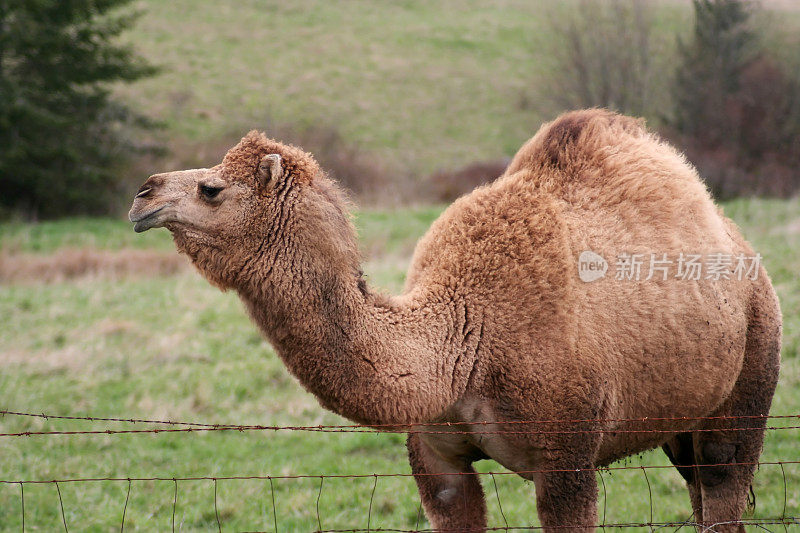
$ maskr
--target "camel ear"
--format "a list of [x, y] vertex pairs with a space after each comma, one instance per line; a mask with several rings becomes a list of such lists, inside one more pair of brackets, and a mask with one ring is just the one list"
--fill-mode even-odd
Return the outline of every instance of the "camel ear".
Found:
[[282, 159], [279, 154], [268, 154], [263, 156], [258, 165], [257, 175], [260, 185], [266, 189], [272, 188], [281, 178], [283, 174]]

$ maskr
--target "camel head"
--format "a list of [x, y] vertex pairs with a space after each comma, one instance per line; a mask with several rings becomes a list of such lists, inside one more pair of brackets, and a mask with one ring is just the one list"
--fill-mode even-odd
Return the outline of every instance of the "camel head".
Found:
[[[213, 283], [223, 288], [236, 288], [238, 276], [248, 275], [242, 271], [257, 260], [289, 253], [297, 255], [297, 250], [289, 250], [293, 246], [303, 246], [305, 254], [320, 255], [330, 261], [343, 249], [342, 241], [355, 241], [343, 198], [334, 184], [324, 174], [312, 156], [296, 147], [280, 143], [252, 130], [234, 147], [229, 150], [221, 163], [211, 168], [176, 171], [152, 175], [141, 185], [128, 215], [137, 233], [164, 226], [172, 233], [179, 251], [187, 254], [203, 274]], [[353, 246], [343, 246], [352, 252]]]

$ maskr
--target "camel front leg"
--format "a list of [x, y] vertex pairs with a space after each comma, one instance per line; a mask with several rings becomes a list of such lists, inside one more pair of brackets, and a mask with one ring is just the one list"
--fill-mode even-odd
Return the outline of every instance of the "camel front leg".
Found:
[[536, 488], [537, 507], [543, 530], [547, 533], [565, 532], [576, 533], [594, 533], [597, 520], [597, 489], [595, 473], [592, 469], [569, 471], [564, 471], [547, 472], [535, 475], [534, 480]]
[[418, 434], [410, 434], [407, 441], [410, 465], [415, 479], [426, 515], [434, 530], [443, 531], [484, 532], [486, 527], [486, 506], [483, 491], [477, 475], [469, 462], [459, 458], [451, 458], [445, 459], [436, 454], [429, 446], [425, 444]]

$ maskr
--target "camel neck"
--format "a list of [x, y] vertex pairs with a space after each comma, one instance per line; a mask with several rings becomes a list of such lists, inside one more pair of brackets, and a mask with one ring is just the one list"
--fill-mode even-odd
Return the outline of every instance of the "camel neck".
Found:
[[[441, 371], [448, 364], [436, 359], [448, 356], [442, 348], [446, 338], [446, 325], [424, 305], [408, 304], [405, 297], [389, 298], [375, 295], [366, 288], [354, 269], [326, 269], [318, 264], [315, 272], [311, 264], [292, 273], [274, 272], [261, 279], [249, 278], [247, 287], [241, 287], [239, 293], [251, 316], [270, 341], [292, 374], [329, 409], [349, 419], [366, 424], [389, 424], [426, 421], [437, 416], [453, 401], [453, 386]], [[259, 268], [260, 273], [275, 269]]]

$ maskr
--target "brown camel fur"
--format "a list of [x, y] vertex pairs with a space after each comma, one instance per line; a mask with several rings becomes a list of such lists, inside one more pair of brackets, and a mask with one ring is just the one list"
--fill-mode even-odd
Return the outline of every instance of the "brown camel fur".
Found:
[[[579, 253], [590, 249], [613, 264], [619, 254], [735, 254], [755, 255], [734, 224], [716, 208], [693, 168], [675, 150], [645, 130], [639, 121], [600, 110], [571, 112], [544, 126], [517, 154], [502, 177], [451, 204], [419, 242], [402, 296], [373, 294], [362, 280], [356, 238], [342, 194], [309, 154], [252, 131], [213, 168], [153, 175], [142, 187], [129, 214], [138, 231], [165, 225], [173, 234], [176, 245], [215, 286], [237, 290], [249, 312], [294, 376], [327, 408], [357, 422], [372, 425], [453, 423], [409, 432], [408, 453], [424, 507], [434, 529], [479, 531], [486, 527], [486, 506], [478, 477], [471, 463], [488, 457], [535, 482], [539, 517], [546, 530], [593, 531], [597, 520], [595, 467], [661, 445], [687, 482], [696, 521], [717, 531], [743, 531], [741, 524], [724, 524], [741, 518], [763, 442], [764, 418], [723, 418], [768, 414], [778, 376], [781, 324], [779, 304], [766, 273], [760, 266], [755, 279], [679, 279], [673, 267], [666, 279], [617, 280], [611, 271], [598, 281], [582, 282], [578, 270]], [[629, 419], [722, 416], [715, 420], [633, 421]], [[561, 423], [511, 424], [505, 422], [533, 420]]]

